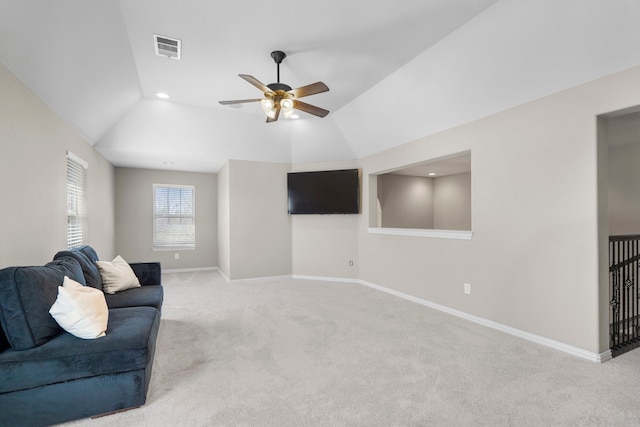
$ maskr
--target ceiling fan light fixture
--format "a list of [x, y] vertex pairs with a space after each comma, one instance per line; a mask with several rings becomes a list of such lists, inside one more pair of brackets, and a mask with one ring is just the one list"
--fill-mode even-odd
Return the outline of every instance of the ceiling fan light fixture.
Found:
[[264, 112], [268, 117], [273, 118], [275, 117], [275, 112], [276, 110], [275, 105], [273, 100], [268, 98], [266, 99], [262, 99], [261, 102], [261, 106]]
[[294, 104], [293, 100], [287, 98], [280, 100], [280, 104], [283, 111], [286, 112], [294, 109]]
[[281, 112], [282, 111], [283, 113], [285, 118], [290, 118], [294, 111], [294, 103], [293, 99], [285, 98], [280, 101]]

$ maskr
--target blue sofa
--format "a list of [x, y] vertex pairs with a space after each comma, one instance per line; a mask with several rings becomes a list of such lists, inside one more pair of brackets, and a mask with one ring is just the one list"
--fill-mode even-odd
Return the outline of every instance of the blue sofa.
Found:
[[0, 409], [0, 426], [42, 426], [133, 408], [144, 404], [150, 381], [163, 299], [163, 289], [161, 283], [161, 267], [159, 263], [130, 263], [142, 286], [112, 294], [105, 294], [109, 315], [106, 336], [91, 340], [80, 339], [64, 331], [47, 312], [57, 298], [57, 290], [65, 275], [82, 284], [103, 290], [97, 263], [98, 255], [89, 245], [76, 249], [57, 253], [53, 261], [43, 266], [11, 267], [0, 270]]

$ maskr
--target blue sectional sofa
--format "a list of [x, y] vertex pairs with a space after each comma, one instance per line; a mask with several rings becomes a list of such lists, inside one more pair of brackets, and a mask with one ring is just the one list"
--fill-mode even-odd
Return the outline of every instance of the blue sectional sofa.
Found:
[[96, 263], [98, 256], [90, 246], [57, 253], [53, 261], [43, 266], [11, 267], [0, 270], [0, 409], [0, 426], [30, 426], [49, 425], [144, 405], [149, 386], [159, 327], [163, 295], [161, 280], [161, 267], [159, 263], [139, 263], [130, 265], [142, 286], [111, 294], [104, 294], [109, 313], [106, 336], [87, 340], [75, 337], [62, 329], [48, 312], [57, 298], [57, 288], [66, 276], [84, 285], [102, 290], [101, 275]]

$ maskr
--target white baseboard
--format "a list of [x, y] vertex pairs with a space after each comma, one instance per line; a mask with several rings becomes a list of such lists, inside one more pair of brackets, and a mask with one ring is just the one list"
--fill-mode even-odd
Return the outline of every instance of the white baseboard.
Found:
[[218, 270], [218, 267], [198, 267], [200, 268], [196, 268], [174, 269], [170, 269], [162, 270], [162, 273], [178, 273], [193, 272], [210, 271], [214, 271]]
[[611, 359], [612, 355], [610, 350], [600, 353], [596, 353], [574, 346], [515, 328], [470, 314], [462, 311], [438, 304], [407, 294], [362, 280], [358, 279], [345, 279], [317, 276], [312, 276], [294, 275], [293, 278], [305, 280], [311, 280], [354, 283], [366, 286], [422, 305], [496, 330], [539, 344], [543, 345], [586, 360], [599, 363], [605, 362]]
[[361, 281], [358, 279], [341, 278], [335, 277], [313, 276], [302, 275], [295, 275], [291, 276], [293, 279], [310, 280], [315, 280], [333, 282], [337, 282], [350, 283], [361, 284]]
[[227, 282], [231, 284], [248, 283], [260, 281], [271, 280], [289, 279], [293, 277], [290, 275], [267, 276], [253, 278], [235, 279], [230, 279], [227, 277], [223, 275], [227, 281]]

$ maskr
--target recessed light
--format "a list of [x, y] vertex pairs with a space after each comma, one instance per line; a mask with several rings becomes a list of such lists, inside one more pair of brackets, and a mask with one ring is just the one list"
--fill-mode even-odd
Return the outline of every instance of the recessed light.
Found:
[[170, 99], [170, 96], [167, 94], [162, 92], [158, 92], [156, 95], [158, 98], [163, 99]]
[[174, 165], [175, 163], [171, 161], [166, 161], [162, 163], [165, 165]]
[[432, 173], [428, 173], [428, 176], [436, 176], [436, 173], [430, 172]]

